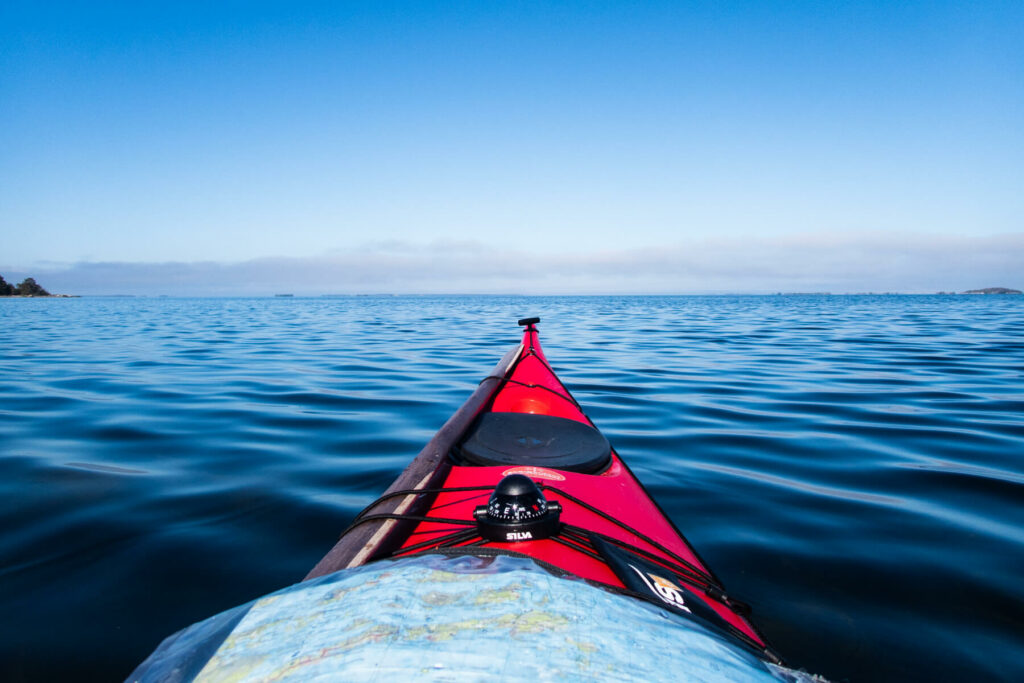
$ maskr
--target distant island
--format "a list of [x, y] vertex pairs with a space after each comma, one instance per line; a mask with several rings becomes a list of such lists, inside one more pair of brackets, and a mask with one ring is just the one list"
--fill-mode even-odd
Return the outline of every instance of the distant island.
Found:
[[30, 276], [17, 285], [12, 285], [6, 282], [4, 278], [0, 274], [0, 296], [44, 297], [53, 296], [33, 279]]
[[1001, 287], [989, 287], [987, 288], [968, 290], [963, 293], [966, 294], [982, 294], [986, 295], [991, 294], [1022, 294], [1022, 290], [1019, 290]]

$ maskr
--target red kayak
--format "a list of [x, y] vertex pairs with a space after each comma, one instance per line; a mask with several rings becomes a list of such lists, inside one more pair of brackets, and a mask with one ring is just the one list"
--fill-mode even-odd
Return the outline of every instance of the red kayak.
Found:
[[526, 328], [520, 346], [509, 352], [382, 497], [360, 513], [335, 546], [307, 576], [306, 580], [380, 560], [426, 554], [527, 557], [552, 572], [574, 576], [618, 593], [655, 604], [729, 634], [767, 661], [780, 662], [750, 619], [748, 607], [728, 595], [723, 586], [654, 501], [553, 371], [540, 346], [536, 317], [519, 321]]

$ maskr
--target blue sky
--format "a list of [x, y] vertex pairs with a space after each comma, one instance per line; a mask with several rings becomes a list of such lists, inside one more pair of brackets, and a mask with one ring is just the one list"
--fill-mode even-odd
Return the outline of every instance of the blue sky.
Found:
[[184, 293], [498, 292], [915, 291], [1024, 283], [1024, 2], [258, 3], [39, 3], [6, 1], [0, 12], [0, 271], [9, 280], [32, 274], [50, 288], [83, 293]]

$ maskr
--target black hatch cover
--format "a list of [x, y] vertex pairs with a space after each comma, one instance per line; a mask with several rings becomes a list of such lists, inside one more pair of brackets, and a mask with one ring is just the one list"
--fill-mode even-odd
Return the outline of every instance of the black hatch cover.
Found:
[[609, 464], [611, 457], [610, 443], [598, 430], [584, 423], [560, 417], [522, 413], [484, 413], [476, 422], [461, 445], [461, 454], [466, 464], [482, 466], [513, 465], [531, 465], [591, 474], [601, 471]]

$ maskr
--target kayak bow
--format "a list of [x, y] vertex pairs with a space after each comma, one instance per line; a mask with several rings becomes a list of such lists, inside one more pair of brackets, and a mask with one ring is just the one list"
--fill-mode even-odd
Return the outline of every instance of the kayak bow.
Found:
[[[380, 560], [428, 553], [526, 556], [545, 567], [690, 616], [727, 633], [771, 662], [781, 661], [749, 618], [749, 607], [728, 595], [721, 583], [666, 516], [553, 371], [542, 350], [536, 325], [540, 318], [519, 320], [525, 328], [521, 344], [508, 353], [381, 498], [362, 511], [329, 553], [309, 573], [306, 580]], [[502, 491], [500, 485], [512, 486], [513, 492]]]

